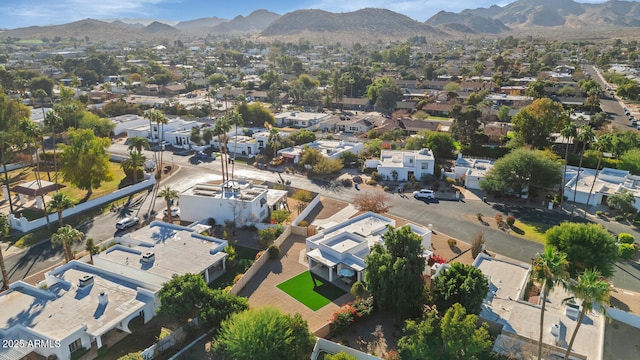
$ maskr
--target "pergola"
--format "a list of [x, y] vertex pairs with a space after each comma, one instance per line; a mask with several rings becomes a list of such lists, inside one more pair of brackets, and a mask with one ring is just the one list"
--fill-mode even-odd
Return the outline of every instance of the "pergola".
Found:
[[24, 195], [35, 198], [36, 202], [36, 207], [39, 209], [43, 209], [42, 197], [50, 192], [58, 190], [65, 187], [65, 185], [55, 183], [47, 181], [40, 180], [38, 185], [38, 180], [33, 180], [33, 181], [22, 183], [12, 188], [12, 191], [18, 194], [20, 204], [24, 205], [26, 200]]

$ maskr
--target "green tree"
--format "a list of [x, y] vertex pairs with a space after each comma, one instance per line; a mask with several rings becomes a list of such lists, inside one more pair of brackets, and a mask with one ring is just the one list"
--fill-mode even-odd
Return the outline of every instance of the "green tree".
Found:
[[498, 120], [502, 122], [508, 122], [510, 119], [509, 113], [511, 110], [512, 109], [508, 106], [503, 105], [498, 109], [497, 116]]
[[342, 351], [339, 352], [335, 354], [326, 354], [324, 357], [325, 360], [358, 360], [358, 358], [352, 355], [350, 355]]
[[245, 122], [245, 126], [252, 127], [258, 127], [262, 126], [266, 122], [270, 124], [275, 124], [275, 119], [273, 114], [264, 104], [256, 102], [249, 104], [243, 102], [237, 108], [237, 112], [241, 115]]
[[222, 177], [223, 183], [229, 180], [228, 169], [228, 153], [227, 140], [228, 142], [227, 134], [231, 128], [231, 124], [229, 118], [226, 116], [222, 116], [215, 121], [214, 128], [214, 133], [218, 140], [218, 145], [221, 157], [221, 161]]
[[85, 250], [89, 253], [90, 257], [90, 263], [93, 264], [93, 255], [95, 255], [99, 253], [100, 252], [100, 248], [96, 245], [95, 246], [94, 239], [90, 238], [86, 240], [85, 246]]
[[577, 334], [582, 323], [586, 313], [597, 309], [601, 312], [606, 314], [606, 309], [609, 304], [610, 293], [611, 289], [609, 283], [603, 279], [601, 274], [596, 270], [585, 270], [582, 274], [578, 276], [577, 280], [569, 285], [569, 290], [577, 299], [581, 300], [580, 312], [576, 322], [576, 326], [573, 332], [563, 359], [568, 360]]
[[552, 227], [545, 233], [546, 241], [546, 246], [553, 246], [559, 251], [566, 253], [566, 257], [569, 264], [567, 270], [571, 276], [575, 276], [579, 273], [587, 269], [597, 269], [603, 276], [608, 277], [612, 275], [614, 271], [614, 265], [618, 255], [615, 237], [608, 232], [605, 228], [598, 224], [591, 224], [573, 223], [565, 222], [560, 225]]
[[3, 283], [2, 290], [6, 290], [9, 288], [10, 280], [7, 272], [3, 255], [2, 250], [3, 242], [5, 238], [9, 235], [10, 229], [9, 219], [4, 213], [0, 213], [0, 268], [2, 275]]
[[293, 141], [296, 145], [303, 145], [312, 142], [316, 140], [316, 134], [313, 132], [309, 130], [305, 129], [301, 129], [294, 132], [289, 135], [289, 139]]
[[548, 98], [542, 98], [536, 100], [531, 104], [523, 108], [513, 116], [512, 122], [516, 139], [525, 144], [530, 145], [538, 149], [542, 149], [547, 148], [550, 144], [550, 134], [555, 131], [560, 131], [568, 119], [566, 113], [564, 112], [561, 104], [555, 102]]
[[87, 191], [87, 196], [90, 196], [94, 188], [99, 188], [104, 181], [110, 181], [113, 177], [109, 167], [109, 155], [107, 150], [111, 144], [110, 139], [96, 137], [92, 131], [87, 129], [80, 130], [70, 130], [68, 133], [69, 145], [64, 144], [60, 146], [63, 151], [60, 155], [61, 171], [65, 180], [70, 182], [79, 188]]
[[530, 192], [535, 189], [548, 189], [560, 183], [562, 175], [562, 166], [552, 153], [535, 150], [517, 149], [495, 162], [494, 166], [489, 170], [485, 179], [480, 184], [483, 189], [490, 191], [497, 191], [501, 192], [512, 191], [520, 196], [523, 190], [528, 186]]
[[455, 146], [453, 137], [449, 133], [432, 131], [427, 131], [423, 134], [424, 138], [424, 143], [428, 149], [430, 149], [433, 153], [435, 158], [439, 160], [447, 159], [452, 157], [455, 150]]
[[32, 78], [29, 82], [29, 87], [33, 94], [40, 89], [45, 91], [49, 95], [53, 94], [53, 89], [55, 84], [53, 80], [45, 76], [37, 76], [39, 77]]
[[70, 208], [74, 206], [74, 200], [68, 196], [61, 192], [57, 192], [52, 198], [49, 204], [49, 208], [54, 209], [57, 213], [58, 217], [58, 221], [59, 227], [64, 226], [62, 220], [62, 214], [64, 210]]
[[628, 190], [623, 188], [620, 192], [610, 195], [607, 200], [607, 205], [615, 209], [620, 210], [624, 214], [633, 214], [637, 212], [637, 210], [634, 205], [635, 205], [635, 195]]
[[308, 359], [312, 351], [316, 338], [309, 332], [307, 323], [298, 313], [293, 316], [287, 315], [272, 307], [263, 307], [258, 309], [252, 309], [231, 315], [229, 319], [223, 321], [218, 335], [214, 342], [214, 349], [225, 359], [246, 359], [259, 360], [284, 359], [299, 360]]
[[[573, 201], [575, 204], [577, 193], [577, 186], [582, 168], [582, 162], [584, 158], [584, 155], [587, 145], [595, 140], [595, 134], [590, 126], [582, 126], [578, 131], [576, 139], [582, 143], [582, 149], [580, 157], [579, 165], [575, 183]], [[572, 207], [572, 216], [575, 207]]]
[[280, 224], [286, 221], [289, 217], [291, 213], [289, 211], [285, 210], [274, 210], [272, 213], [271, 217], [276, 223]]
[[71, 227], [69, 224], [65, 226], [61, 227], [51, 236], [51, 240], [52, 246], [57, 247], [62, 245], [65, 257], [65, 262], [68, 262], [74, 259], [74, 255], [72, 249], [73, 244], [82, 240], [84, 233], [76, 229]]
[[398, 229], [389, 228], [383, 236], [384, 245], [380, 243], [375, 244], [370, 253], [365, 259], [366, 264], [365, 277], [368, 289], [374, 298], [377, 307], [384, 310], [391, 310], [403, 319], [418, 315], [426, 299], [426, 292], [422, 274], [425, 268], [425, 262], [422, 254], [424, 249], [421, 243], [421, 238], [410, 229], [409, 225]]
[[150, 148], [149, 140], [146, 138], [139, 136], [134, 136], [136, 137], [129, 138], [128, 141], [128, 150], [130, 151], [135, 149], [137, 153], [142, 153], [142, 149], [147, 150]]
[[237, 148], [238, 126], [244, 126], [244, 121], [242, 117], [242, 115], [237, 112], [235, 112], [230, 116], [229, 121], [230, 119], [230, 124], [234, 126], [235, 127], [234, 136], [234, 155], [232, 164], [231, 179], [234, 180], [235, 178], [234, 176], [235, 162], [238, 151]]
[[544, 316], [548, 294], [552, 291], [557, 284], [563, 282], [568, 279], [568, 274], [567, 270], [568, 262], [566, 258], [566, 254], [559, 252], [552, 246], [546, 246], [543, 253], [539, 253], [533, 260], [531, 277], [541, 283], [541, 301], [540, 328], [538, 347], [538, 360], [542, 358], [542, 349], [544, 329]]
[[173, 202], [173, 200], [179, 198], [179, 195], [177, 191], [173, 190], [169, 187], [165, 185], [165, 188], [159, 192], [157, 196], [162, 198], [164, 199], [166, 203], [167, 213], [167, 218], [169, 223], [173, 223], [172, 218], [171, 206]]
[[473, 314], [467, 315], [465, 308], [461, 305], [457, 303], [450, 307], [446, 312], [440, 323], [441, 335], [444, 348], [445, 357], [451, 359], [477, 359], [479, 355], [488, 353], [492, 346], [487, 324], [483, 323], [481, 327], [477, 327], [478, 317]]
[[139, 152], [129, 151], [129, 157], [123, 161], [122, 160], [121, 166], [124, 170], [132, 175], [134, 185], [138, 182], [138, 174], [139, 170], [143, 167], [146, 161], [146, 157]]
[[487, 279], [479, 269], [470, 265], [454, 262], [451, 266], [443, 271], [435, 278], [434, 283], [433, 300], [437, 307], [442, 310], [448, 309], [456, 303], [461, 304], [469, 313], [476, 314], [480, 313], [482, 302], [489, 292], [489, 285]]
[[468, 106], [463, 110], [461, 106], [456, 104], [452, 107], [451, 115], [454, 119], [454, 120], [451, 126], [451, 135], [458, 140], [463, 143], [471, 144], [475, 142], [479, 133], [481, 112], [474, 106]]
[[375, 104], [376, 108], [380, 111], [386, 112], [390, 112], [394, 110], [396, 105], [396, 102], [402, 98], [402, 91], [392, 78], [388, 77], [382, 77], [374, 80], [372, 84], [367, 87], [367, 96], [371, 102]]
[[151, 125], [151, 121], [156, 123], [157, 139], [157, 143], [163, 145], [160, 145], [160, 155], [159, 160], [157, 163], [157, 171], [158, 177], [161, 177], [163, 164], [164, 142], [164, 124], [168, 124], [168, 120], [164, 114], [159, 110], [154, 109], [148, 110], [143, 114], [145, 118], [149, 119], [150, 123], [150, 129], [151, 133], [153, 133]]
[[617, 167], [618, 169], [630, 171], [629, 172], [634, 175], [640, 175], [640, 149], [632, 149], [627, 151], [620, 157], [620, 161]]

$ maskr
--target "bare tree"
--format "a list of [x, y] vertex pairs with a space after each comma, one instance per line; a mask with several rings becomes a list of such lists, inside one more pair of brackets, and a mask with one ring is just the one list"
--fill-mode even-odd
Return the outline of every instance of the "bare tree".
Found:
[[368, 192], [363, 192], [358, 195], [353, 199], [353, 203], [354, 207], [360, 211], [370, 211], [376, 213], [384, 213], [388, 212], [391, 207], [389, 203], [390, 198], [386, 193], [379, 191], [366, 191]]
[[483, 250], [484, 245], [485, 243], [485, 239], [484, 232], [481, 230], [475, 233], [471, 246], [471, 248], [472, 258], [476, 258]]

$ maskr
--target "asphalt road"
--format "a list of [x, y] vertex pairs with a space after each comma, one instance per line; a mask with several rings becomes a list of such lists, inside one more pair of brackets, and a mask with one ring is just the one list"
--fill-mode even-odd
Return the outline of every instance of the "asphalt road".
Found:
[[[510, 206], [494, 203], [488, 204], [478, 200], [426, 202], [393, 194], [391, 198], [391, 214], [425, 226], [432, 224], [434, 230], [469, 243], [477, 231], [484, 231], [488, 251], [506, 256], [520, 261], [527, 262], [543, 249], [542, 245], [483, 225], [475, 221], [475, 214], [482, 213], [489, 218], [498, 211], [513, 213], [519, 218], [529, 218], [539, 222], [555, 223], [559, 217], [571, 218], [559, 212], [524, 206]], [[98, 243], [112, 238], [118, 234], [115, 230], [115, 223], [119, 218], [129, 215], [135, 215], [144, 220], [149, 216], [153, 217], [165, 207], [164, 201], [160, 199], [156, 200], [152, 192], [132, 199], [130, 203], [112, 212], [102, 215], [78, 228]], [[303, 176], [260, 170], [237, 162], [235, 172], [237, 178], [249, 178], [276, 182], [281, 178], [291, 181], [292, 186], [317, 192], [325, 196], [343, 201], [351, 201], [359, 192], [352, 187], [346, 188], [334, 181], [311, 180]], [[168, 186], [180, 193], [197, 183], [220, 179], [220, 161], [194, 163], [190, 157], [171, 155], [168, 151], [164, 156], [166, 164], [172, 163], [180, 165], [180, 169], [171, 176], [163, 180], [160, 187]], [[5, 259], [13, 282], [54, 265], [62, 260], [62, 253], [60, 249], [54, 249], [46, 242], [22, 252], [7, 255]], [[618, 287], [640, 292], [640, 264], [632, 262], [618, 263], [618, 270], [611, 280]], [[640, 239], [640, 233], [634, 228], [613, 222], [603, 224], [613, 232], [629, 232]], [[115, 144], [111, 150], [117, 153], [126, 153], [126, 146]], [[80, 251], [84, 249], [84, 245], [79, 244], [73, 248]]]
[[611, 121], [611, 125], [621, 130], [634, 129], [629, 120], [627, 115], [625, 115], [623, 103], [616, 97], [610, 95], [610, 91], [605, 90], [609, 86], [604, 80], [600, 73], [596, 70], [594, 66], [588, 65], [584, 67], [585, 73], [591, 76], [602, 88], [606, 95], [606, 96], [600, 98], [600, 103], [602, 110], [608, 114]]

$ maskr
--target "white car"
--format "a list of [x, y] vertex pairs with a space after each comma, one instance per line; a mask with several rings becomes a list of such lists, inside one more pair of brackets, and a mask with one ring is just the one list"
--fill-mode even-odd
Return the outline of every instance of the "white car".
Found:
[[138, 224], [139, 222], [139, 218], [137, 217], [127, 217], [120, 220], [116, 223], [116, 228], [119, 230], [124, 230], [134, 226]]
[[[180, 215], [180, 211], [179, 207], [175, 206], [172, 206], [171, 209], [171, 215], [172, 217], [176, 217]], [[168, 209], [165, 208], [163, 211], [164, 216], [168, 216]]]
[[434, 190], [422, 189], [418, 191], [414, 191], [413, 194], [414, 198], [421, 199], [435, 199]]

